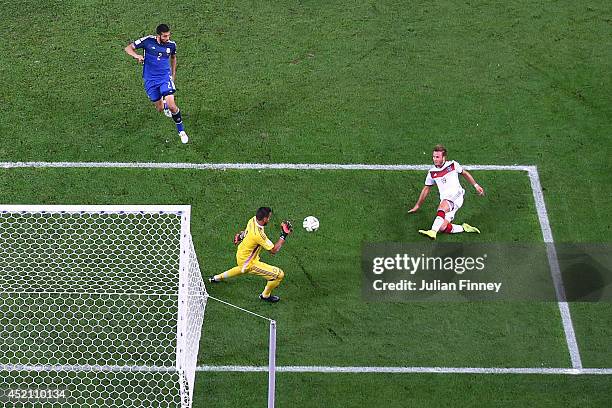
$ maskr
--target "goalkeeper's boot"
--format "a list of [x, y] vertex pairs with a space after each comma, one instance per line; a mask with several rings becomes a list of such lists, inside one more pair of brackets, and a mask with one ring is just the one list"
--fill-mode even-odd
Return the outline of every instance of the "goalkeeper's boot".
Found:
[[214, 275], [209, 277], [208, 278], [208, 282], [214, 284], [219, 283], [222, 281], [215, 280], [215, 276]]
[[188, 136], [185, 131], [180, 131], [179, 134], [181, 141], [184, 144], [188, 143], [189, 140]]
[[261, 300], [272, 303], [276, 303], [276, 302], [280, 301], [280, 297], [275, 295], [271, 295], [268, 297], [263, 297], [262, 293], [261, 295], [260, 293], [259, 297]]
[[432, 240], [435, 240], [437, 235], [437, 232], [433, 230], [418, 230], [419, 233], [428, 237]]
[[464, 232], [469, 233], [480, 233], [480, 230], [477, 228], [466, 223], [463, 223], [462, 226], [464, 230]]

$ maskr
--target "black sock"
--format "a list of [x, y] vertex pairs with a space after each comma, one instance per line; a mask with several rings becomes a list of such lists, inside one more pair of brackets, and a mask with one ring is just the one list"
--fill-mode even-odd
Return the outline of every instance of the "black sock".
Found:
[[180, 110], [177, 110], [177, 112], [172, 114], [172, 118], [174, 121], [177, 127], [177, 130], [180, 132], [184, 130], [184, 127], [182, 123], [182, 118]]
[[180, 110], [176, 110], [178, 111], [176, 113], [172, 113], [172, 117], [175, 123], [177, 124], [182, 123], [182, 118]]

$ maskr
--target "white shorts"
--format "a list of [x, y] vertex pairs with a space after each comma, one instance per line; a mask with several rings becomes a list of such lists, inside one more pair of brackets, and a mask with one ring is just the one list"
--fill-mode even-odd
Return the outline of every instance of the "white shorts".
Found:
[[447, 199], [445, 200], [449, 202], [451, 209], [445, 214], [445, 218], [447, 222], [452, 222], [458, 209], [463, 205], [464, 198], [464, 194], [462, 192], [457, 199], [451, 201], [451, 200]]

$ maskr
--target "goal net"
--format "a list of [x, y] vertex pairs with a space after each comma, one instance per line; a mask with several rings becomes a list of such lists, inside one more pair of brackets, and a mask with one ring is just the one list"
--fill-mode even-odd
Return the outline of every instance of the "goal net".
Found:
[[0, 209], [0, 406], [55, 407], [191, 407], [199, 343], [207, 298], [190, 232], [190, 206], [10, 206], [2, 205]]

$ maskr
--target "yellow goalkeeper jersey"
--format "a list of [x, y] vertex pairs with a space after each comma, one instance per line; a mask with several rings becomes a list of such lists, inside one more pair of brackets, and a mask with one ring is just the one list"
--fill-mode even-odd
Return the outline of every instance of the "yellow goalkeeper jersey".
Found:
[[256, 216], [249, 220], [245, 230], [246, 234], [244, 238], [237, 248], [236, 258], [239, 266], [240, 264], [243, 268], [247, 266], [252, 262], [259, 260], [260, 254], [262, 248], [269, 251], [275, 246], [267, 237], [264, 230], [264, 227], [259, 225], [256, 220]]

